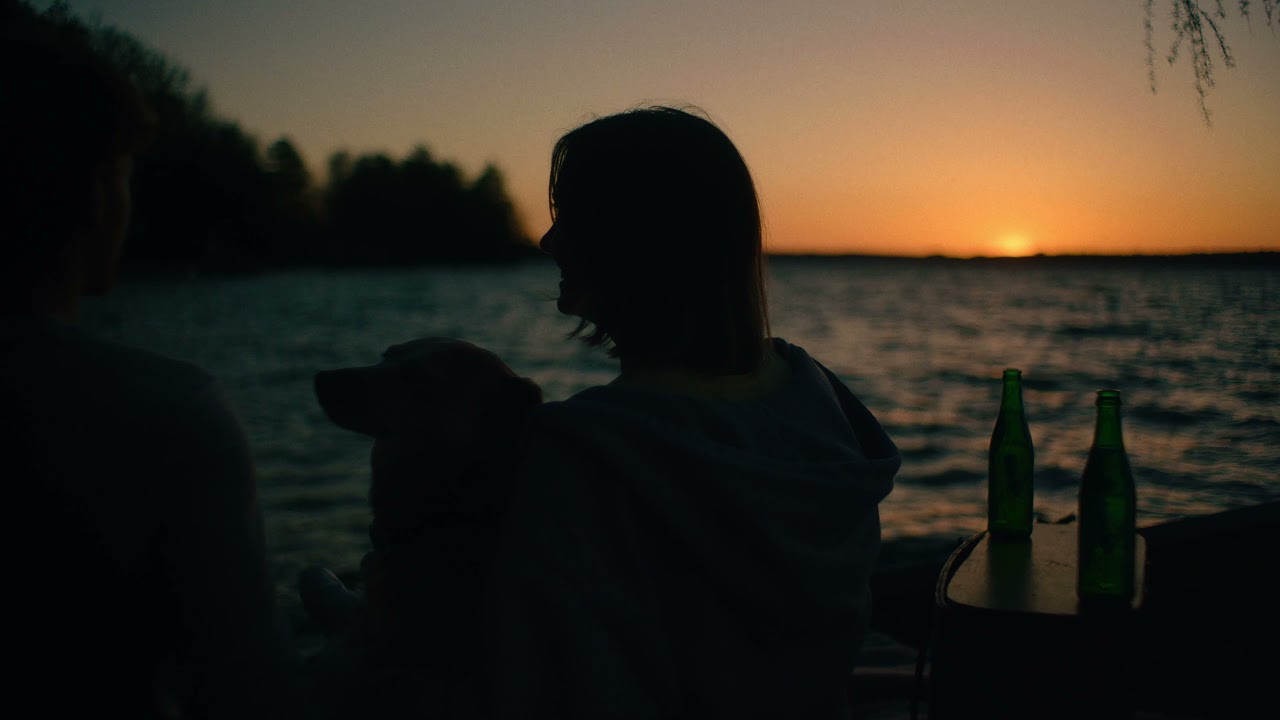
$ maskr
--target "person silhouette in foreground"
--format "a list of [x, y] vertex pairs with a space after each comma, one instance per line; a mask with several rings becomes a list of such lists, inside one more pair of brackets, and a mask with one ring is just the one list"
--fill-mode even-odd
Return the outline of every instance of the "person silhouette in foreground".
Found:
[[92, 51], [82, 32], [71, 26], [6, 17], [0, 36], [0, 183], [0, 461], [5, 482], [9, 563], [6, 698], [44, 717], [266, 717], [289, 677], [292, 655], [265, 560], [263, 522], [246, 437], [214, 378], [193, 365], [92, 337], [75, 325], [81, 297], [111, 291], [130, 212], [130, 161], [153, 124], [141, 97], [128, 80]]
[[796, 346], [768, 335], [759, 203], [749, 169], [730, 139], [707, 119], [680, 109], [653, 106], [596, 119], [562, 136], [555, 147], [549, 180], [553, 226], [540, 241], [561, 269], [558, 310], [581, 320], [574, 334], [620, 360], [617, 379], [534, 410], [487, 597], [484, 660], [473, 691], [487, 714], [501, 717], [642, 718], [848, 717], [846, 686], [870, 620], [868, 581], [880, 544], [878, 503], [890, 492], [900, 455], [875, 418], [835, 375]]

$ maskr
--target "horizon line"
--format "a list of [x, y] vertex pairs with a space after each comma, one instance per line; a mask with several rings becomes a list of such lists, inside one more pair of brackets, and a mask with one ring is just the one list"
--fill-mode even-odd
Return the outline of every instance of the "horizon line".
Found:
[[953, 260], [958, 261], [981, 260], [1014, 261], [1068, 259], [1195, 259], [1218, 258], [1254, 258], [1280, 259], [1280, 249], [1274, 250], [1210, 251], [1162, 253], [1040, 253], [1030, 255], [950, 255], [935, 253], [924, 255], [900, 255], [877, 253], [849, 252], [815, 252], [766, 250], [764, 254], [770, 258], [816, 259], [823, 258], [841, 259], [848, 258], [898, 260]]

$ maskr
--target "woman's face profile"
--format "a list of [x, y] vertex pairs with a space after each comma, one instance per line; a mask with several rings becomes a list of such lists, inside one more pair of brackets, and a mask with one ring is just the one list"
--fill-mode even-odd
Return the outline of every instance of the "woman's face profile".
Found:
[[582, 278], [583, 269], [580, 260], [570, 250], [570, 242], [563, 229], [563, 223], [556, 221], [552, 225], [539, 242], [539, 247], [553, 258], [559, 267], [561, 275], [557, 308], [563, 314], [575, 316], [591, 321], [589, 304]]

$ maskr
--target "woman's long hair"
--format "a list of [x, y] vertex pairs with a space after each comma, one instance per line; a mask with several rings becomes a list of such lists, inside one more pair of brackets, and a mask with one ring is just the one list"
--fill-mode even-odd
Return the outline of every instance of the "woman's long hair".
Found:
[[582, 266], [579, 281], [590, 299], [593, 315], [573, 332], [590, 345], [611, 345], [610, 354], [639, 365], [682, 367], [697, 372], [717, 375], [750, 372], [758, 366], [768, 328], [763, 262], [762, 227], [756, 190], [747, 165], [729, 138], [709, 120], [679, 109], [658, 106], [637, 109], [597, 119], [567, 133], [555, 145], [550, 176], [550, 201], [558, 239]]

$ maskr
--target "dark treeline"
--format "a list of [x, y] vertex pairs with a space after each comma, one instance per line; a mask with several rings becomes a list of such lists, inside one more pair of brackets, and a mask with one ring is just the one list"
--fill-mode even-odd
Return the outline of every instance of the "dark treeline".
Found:
[[102, 24], [81, 22], [60, 2], [41, 13], [20, 0], [0, 0], [3, 22], [29, 23], [32, 31], [79, 35], [135, 81], [156, 115], [157, 131], [146, 152], [137, 157], [133, 179], [134, 215], [126, 251], [126, 269], [153, 268], [218, 271], [250, 271], [304, 265], [336, 266], [508, 261], [536, 252], [523, 231], [499, 170], [491, 165], [470, 180], [453, 163], [437, 160], [421, 145], [399, 162], [379, 153], [354, 157], [341, 151], [330, 157], [328, 183], [319, 185], [289, 137], [281, 137], [262, 149], [257, 139], [214, 111], [205, 90], [194, 86], [187, 70], [125, 32]]

